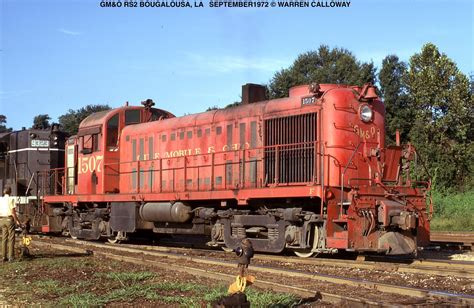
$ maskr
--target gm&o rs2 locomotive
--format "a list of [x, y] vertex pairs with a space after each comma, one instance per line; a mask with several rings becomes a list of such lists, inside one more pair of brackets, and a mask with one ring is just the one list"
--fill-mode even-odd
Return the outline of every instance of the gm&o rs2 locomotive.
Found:
[[44, 232], [68, 232], [71, 236], [83, 239], [106, 237], [111, 241], [121, 241], [133, 232], [146, 231], [162, 234], [209, 235], [209, 245], [236, 248], [244, 238], [249, 238], [255, 251], [278, 253], [286, 249], [304, 257], [320, 253], [332, 253], [340, 251], [371, 252], [395, 255], [416, 253], [417, 247], [429, 245], [429, 220], [431, 207], [426, 200], [431, 183], [411, 180], [410, 173], [416, 153], [412, 146], [385, 146], [385, 109], [371, 83], [362, 87], [330, 84], [315, 84], [292, 87], [287, 98], [266, 100], [264, 86], [247, 84], [242, 87], [242, 105], [179, 117], [154, 107], [151, 100], [144, 101], [142, 106], [126, 106], [93, 114], [82, 121], [77, 135], [68, 139], [65, 148], [65, 167], [53, 170], [45, 178], [54, 179], [52, 194], [43, 197], [42, 213], [47, 216], [36, 228]]

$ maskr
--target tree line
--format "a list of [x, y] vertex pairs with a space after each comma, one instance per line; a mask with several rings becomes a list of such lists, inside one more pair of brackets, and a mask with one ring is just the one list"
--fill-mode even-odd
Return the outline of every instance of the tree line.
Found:
[[[379, 71], [372, 62], [361, 62], [349, 50], [342, 48], [331, 48], [322, 44], [317, 50], [309, 51], [298, 56], [291, 66], [276, 72], [267, 85], [269, 98], [278, 98], [287, 96], [290, 87], [313, 82], [359, 85], [369, 82], [379, 85], [379, 94], [385, 103], [386, 111], [386, 120], [387, 144], [394, 143], [396, 129], [399, 130], [403, 144], [409, 142], [415, 146], [436, 189], [462, 191], [474, 188], [474, 129], [474, 73], [468, 77], [459, 70], [455, 62], [439, 50], [437, 46], [428, 42], [416, 53], [410, 57], [408, 63], [401, 61], [397, 55], [393, 54], [385, 56]], [[71, 134], [75, 134], [81, 121], [87, 116], [94, 112], [110, 109], [109, 105], [90, 105], [76, 110], [70, 110], [58, 118], [63, 130]], [[49, 114], [41, 114], [34, 118], [32, 128], [44, 129], [51, 126]], [[0, 132], [8, 130], [5, 116], [0, 114]], [[418, 174], [418, 176], [427, 176], [427, 174]]]
[[385, 103], [386, 111], [387, 144], [394, 144], [396, 129], [400, 132], [402, 143], [412, 143], [419, 153], [420, 161], [426, 166], [427, 174], [416, 174], [421, 177], [431, 176], [434, 189], [464, 191], [474, 188], [474, 129], [474, 74], [471, 73], [469, 78], [459, 70], [455, 62], [431, 43], [427, 43], [405, 63], [394, 54], [385, 57], [377, 74], [373, 63], [360, 62], [350, 51], [340, 48], [331, 49], [323, 44], [317, 50], [301, 54], [290, 67], [277, 72], [268, 85], [269, 96], [273, 98], [288, 96], [288, 89], [295, 85], [313, 82], [324, 83], [336, 83], [360, 85], [369, 82], [379, 85], [379, 94]]
[[[58, 121], [61, 127], [61, 129], [70, 135], [73, 135], [77, 133], [80, 123], [89, 115], [97, 112], [111, 109], [110, 105], [104, 104], [99, 104], [95, 105], [88, 105], [84, 107], [80, 108], [76, 110], [70, 109], [63, 115], [59, 116]], [[39, 114], [33, 118], [31, 129], [48, 129], [52, 127], [51, 117], [47, 114]], [[12, 129], [6, 126], [6, 116], [0, 114], [0, 133], [12, 131]]]

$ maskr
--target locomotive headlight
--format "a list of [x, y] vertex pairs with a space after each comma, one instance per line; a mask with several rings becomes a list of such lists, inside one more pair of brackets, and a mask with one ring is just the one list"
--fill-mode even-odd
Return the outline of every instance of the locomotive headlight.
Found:
[[373, 118], [373, 112], [370, 106], [366, 104], [364, 104], [360, 106], [359, 111], [360, 119], [364, 122], [370, 122]]

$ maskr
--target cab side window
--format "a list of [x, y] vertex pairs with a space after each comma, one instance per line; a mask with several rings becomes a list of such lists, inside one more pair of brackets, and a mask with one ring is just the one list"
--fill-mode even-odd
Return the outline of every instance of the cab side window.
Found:
[[112, 150], [117, 148], [118, 143], [119, 127], [119, 114], [115, 114], [112, 118], [111, 117], [107, 123], [107, 140], [106, 145], [108, 150]]
[[135, 124], [140, 123], [140, 110], [126, 110], [125, 113], [125, 125]]
[[94, 134], [90, 135], [86, 135], [81, 138], [82, 140], [82, 149], [81, 153], [86, 154], [90, 154], [94, 152], [100, 151], [100, 138], [99, 134]]

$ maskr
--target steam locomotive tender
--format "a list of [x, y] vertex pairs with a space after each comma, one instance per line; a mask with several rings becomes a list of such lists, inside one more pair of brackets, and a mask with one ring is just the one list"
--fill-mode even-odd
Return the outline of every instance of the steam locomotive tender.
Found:
[[78, 134], [66, 141], [65, 168], [55, 170], [48, 176], [62, 179], [60, 192], [44, 197], [44, 211], [50, 218], [43, 219], [41, 229], [53, 232], [66, 230], [74, 237], [94, 240], [104, 236], [113, 241], [123, 240], [130, 233], [146, 230], [161, 234], [204, 234], [210, 237], [209, 245], [235, 248], [244, 237], [250, 239], [255, 251], [278, 253], [285, 249], [292, 250], [299, 256], [306, 257], [318, 253], [332, 253], [340, 250], [394, 254], [415, 254], [418, 246], [429, 245], [429, 224], [426, 195], [429, 190], [429, 182], [417, 182], [410, 179], [410, 170], [416, 153], [411, 146], [385, 146], [385, 110], [372, 85], [367, 84], [362, 87], [327, 84], [304, 85], [291, 88], [287, 98], [266, 100], [264, 87], [248, 83], [242, 90], [243, 103], [239, 106], [179, 117], [154, 107], [151, 99], [145, 102], [144, 107], [127, 106], [91, 115], [81, 123]]

